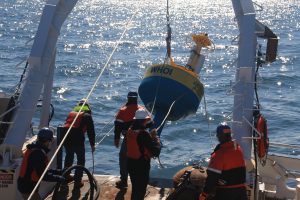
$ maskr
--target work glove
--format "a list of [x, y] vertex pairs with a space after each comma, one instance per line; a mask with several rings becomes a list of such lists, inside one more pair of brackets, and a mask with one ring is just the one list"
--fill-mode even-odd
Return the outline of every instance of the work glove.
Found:
[[203, 191], [200, 195], [198, 200], [207, 200], [208, 194], [204, 192]]

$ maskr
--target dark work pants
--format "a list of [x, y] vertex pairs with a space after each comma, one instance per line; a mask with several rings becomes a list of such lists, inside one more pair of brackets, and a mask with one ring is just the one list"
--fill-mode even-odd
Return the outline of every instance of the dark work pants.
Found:
[[132, 185], [132, 189], [131, 200], [143, 200], [145, 195], [147, 186], [149, 179], [150, 164], [150, 160], [146, 160], [142, 159], [136, 160], [128, 158], [128, 170], [130, 177]]
[[245, 200], [249, 199], [247, 197], [246, 188], [244, 187], [242, 188], [217, 188], [216, 192], [216, 196], [215, 199], [218, 200], [223, 200], [227, 199], [234, 200]]
[[119, 162], [120, 172], [121, 178], [120, 176], [121, 181], [127, 182], [128, 177], [127, 162], [127, 150], [126, 139], [123, 139], [120, 150], [119, 155]]
[[[73, 165], [74, 158], [74, 154], [76, 154], [77, 158], [77, 165], [85, 166], [85, 149], [84, 145], [80, 145], [78, 146], [65, 146], [66, 156], [65, 155], [64, 167], [65, 169]], [[75, 182], [79, 182], [82, 180], [83, 172], [82, 170], [78, 169], [75, 170], [74, 180]]]

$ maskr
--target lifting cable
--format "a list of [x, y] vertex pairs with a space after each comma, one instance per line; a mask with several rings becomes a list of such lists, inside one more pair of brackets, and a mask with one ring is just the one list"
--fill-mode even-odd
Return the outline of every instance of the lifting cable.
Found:
[[167, 20], [167, 35], [166, 40], [167, 48], [167, 52], [166, 59], [169, 58], [171, 63], [171, 34], [172, 32], [170, 24], [169, 9], [169, 0], [167, 0], [167, 12], [166, 16]]
[[[166, 46], [166, 50], [167, 48], [166, 54], [165, 56], [163, 65], [168, 64], [168, 59], [169, 57], [171, 63], [171, 33], [172, 33], [170, 24], [169, 9], [169, 0], [167, 0], [167, 11], [166, 15], [167, 23], [167, 29]], [[150, 114], [151, 113], [152, 116], [156, 102], [157, 97], [160, 84], [161, 80], [161, 75], [158, 82], [158, 84], [156, 86], [155, 98], [152, 107]]]
[[88, 94], [85, 99], [81, 107], [70, 126], [65, 135], [61, 141], [53, 155], [45, 169], [38, 181], [36, 185], [32, 191], [28, 199], [28, 200], [32, 199], [32, 197], [35, 192], [39, 186], [41, 182], [47, 171], [57, 155], [67, 137], [70, 131], [77, 119], [84, 106], [85, 106], [89, 98], [93, 92], [97, 85], [104, 71], [107, 67], [112, 57], [119, 45], [121, 41], [129, 27], [129, 25], [138, 12], [138, 8], [128, 21], [125, 26], [124, 30], [121, 35], [119, 39], [116, 43], [114, 48], [109, 57], [103, 68], [100, 72], [97, 78]]

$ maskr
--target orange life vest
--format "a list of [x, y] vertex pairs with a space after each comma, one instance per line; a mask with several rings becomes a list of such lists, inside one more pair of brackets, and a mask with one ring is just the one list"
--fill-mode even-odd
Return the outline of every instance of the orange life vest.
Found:
[[[73, 122], [75, 118], [78, 113], [79, 112], [71, 111], [68, 116], [66, 121], [64, 125], [65, 128], [69, 128]], [[73, 128], [79, 128], [81, 124], [82, 119], [84, 114], [84, 112], [80, 112], [75, 122], [72, 127]], [[86, 130], [86, 127], [83, 127], [83, 134]]]
[[269, 145], [269, 141], [267, 127], [267, 122], [265, 118], [261, 115], [258, 118], [256, 123], [256, 127], [255, 127], [260, 134], [260, 139], [257, 139], [256, 143], [257, 147], [257, 154], [259, 158], [264, 158], [267, 154]]
[[152, 155], [150, 151], [145, 147], [140, 147], [137, 141], [138, 136], [141, 134], [148, 134], [146, 133], [147, 132], [143, 133], [140, 131], [133, 131], [132, 129], [128, 129], [128, 131], [126, 135], [127, 139], [127, 157], [133, 159], [140, 159], [142, 156], [147, 160], [151, 159]]
[[[31, 149], [28, 149], [25, 151], [21, 166], [20, 170], [19, 177], [25, 178], [26, 176], [30, 175], [30, 177], [31, 181], [35, 182], [39, 182], [38, 181], [40, 177], [34, 169], [31, 172], [27, 171], [28, 165], [28, 160], [30, 155], [33, 151], [40, 150], [43, 152], [46, 158], [45, 162], [45, 166], [47, 166], [48, 162], [49, 162], [45, 152], [41, 149], [35, 148]], [[28, 174], [29, 173], [31, 174]]]

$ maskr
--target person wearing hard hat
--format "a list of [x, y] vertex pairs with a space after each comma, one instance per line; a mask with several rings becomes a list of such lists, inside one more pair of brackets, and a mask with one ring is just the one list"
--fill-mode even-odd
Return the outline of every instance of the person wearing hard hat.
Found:
[[132, 189], [131, 200], [143, 200], [145, 195], [147, 186], [149, 179], [150, 166], [151, 158], [159, 156], [161, 148], [159, 139], [156, 129], [153, 129], [150, 133], [146, 130], [147, 126], [147, 122], [150, 118], [149, 113], [144, 109], [138, 109], [135, 114], [133, 123], [128, 130], [126, 134], [127, 141], [127, 165], [132, 185]]
[[[65, 150], [66, 156], [65, 154], [64, 168], [66, 169], [72, 166], [74, 159], [74, 153], [77, 157], [77, 165], [85, 166], [85, 132], [87, 132], [88, 137], [92, 152], [96, 151], [95, 150], [95, 132], [93, 119], [91, 113], [91, 108], [89, 104], [86, 99], [81, 99], [69, 114], [65, 122], [64, 127], [65, 132], [73, 125], [64, 143]], [[74, 177], [74, 189], [82, 187], [84, 183], [82, 181], [83, 171], [80, 169], [76, 169]], [[68, 174], [67, 177], [68, 181], [73, 180], [73, 177]], [[72, 122], [76, 119], [76, 121], [74, 123]], [[77, 119], [75, 117], [78, 115]]]
[[[19, 175], [17, 182], [18, 189], [22, 195], [22, 197], [26, 200], [30, 195], [44, 171], [48, 163], [48, 159], [47, 154], [51, 145], [53, 138], [53, 134], [52, 130], [47, 127], [44, 127], [38, 132], [37, 139], [35, 142], [27, 145], [25, 153], [24, 153]], [[43, 178], [44, 181], [59, 182], [64, 182], [65, 178], [59, 175], [61, 172], [57, 170], [49, 169]], [[39, 200], [41, 198], [38, 193], [38, 190], [36, 190], [31, 199]]]
[[[127, 94], [127, 103], [123, 106], [121, 107], [116, 115], [114, 125], [115, 125], [114, 130], [114, 144], [116, 148], [119, 148], [120, 142], [121, 134], [124, 136], [119, 153], [119, 158], [120, 176], [120, 180], [116, 182], [116, 187], [122, 189], [120, 188], [125, 188], [128, 186], [127, 182], [128, 178], [127, 161], [127, 155], [126, 138], [125, 136], [128, 129], [132, 123], [136, 110], [145, 108], [144, 107], [140, 105], [139, 106], [137, 101], [138, 99], [138, 93], [136, 92], [132, 92], [132, 91]], [[147, 126], [151, 125], [150, 120]]]
[[224, 124], [222, 124], [217, 127], [216, 134], [219, 143], [212, 154], [207, 170], [207, 177], [203, 191], [199, 196], [199, 200], [207, 200], [210, 193], [212, 193], [215, 189], [215, 199], [218, 200], [230, 199], [231, 200], [247, 200], [246, 187], [245, 188], [246, 176], [246, 170], [245, 163], [242, 150], [240, 146], [232, 139], [230, 126]]

